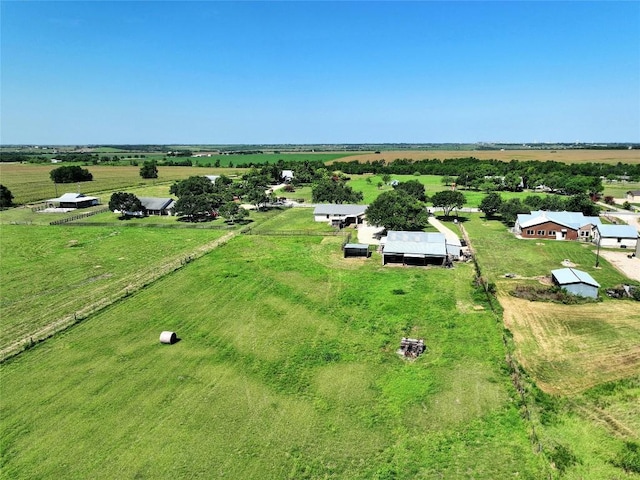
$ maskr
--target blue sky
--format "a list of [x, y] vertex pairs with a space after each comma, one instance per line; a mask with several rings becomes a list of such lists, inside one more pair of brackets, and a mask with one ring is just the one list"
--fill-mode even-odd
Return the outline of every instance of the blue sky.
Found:
[[481, 2], [119, 2], [1, 2], [0, 142], [4, 144], [211, 143], [523, 142], [593, 142], [640, 142], [640, 2]]

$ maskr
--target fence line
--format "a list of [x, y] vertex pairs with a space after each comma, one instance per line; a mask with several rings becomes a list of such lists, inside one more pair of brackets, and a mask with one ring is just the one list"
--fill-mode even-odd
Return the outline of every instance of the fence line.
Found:
[[74, 325], [79, 323], [109, 306], [124, 299], [165, 276], [183, 267], [194, 260], [201, 257], [216, 248], [226, 243], [238, 233], [230, 232], [222, 237], [199, 247], [189, 254], [177, 256], [160, 266], [155, 266], [139, 273], [135, 276], [126, 280], [131, 280], [127, 286], [79, 310], [50, 323], [39, 330], [28, 334], [0, 350], [0, 363], [21, 353]]
[[241, 232], [248, 235], [280, 236], [338, 236], [342, 234], [342, 230], [337, 230], [329, 232], [325, 231], [305, 230], [264, 230], [260, 229], [256, 230], [250, 228], [245, 231]]
[[109, 211], [109, 207], [105, 207], [100, 209], [92, 211], [74, 215], [70, 217], [68, 217], [50, 222], [50, 225], [59, 225], [74, 221], [82, 218], [86, 218], [97, 214], [102, 213]]
[[529, 424], [531, 429], [530, 440], [532, 445], [538, 453], [543, 452], [543, 447], [538, 435], [533, 421], [531, 418], [531, 410], [526, 393], [526, 381], [524, 380], [517, 361], [513, 356], [506, 328], [504, 328], [503, 320], [496, 308], [494, 304], [495, 297], [494, 292], [495, 290], [486, 277], [483, 277], [481, 267], [478, 261], [476, 253], [473, 248], [466, 230], [462, 224], [458, 224], [464, 238], [471, 253], [476, 273], [476, 284], [482, 287], [484, 291], [491, 311], [495, 318], [495, 322], [503, 326], [502, 333], [502, 341], [506, 352], [505, 359], [510, 371], [512, 383], [519, 395], [523, 411], [522, 415]]

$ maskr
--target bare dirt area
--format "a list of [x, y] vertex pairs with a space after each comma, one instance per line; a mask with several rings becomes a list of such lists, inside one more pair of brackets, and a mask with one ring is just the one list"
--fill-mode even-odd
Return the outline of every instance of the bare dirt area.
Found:
[[640, 310], [635, 302], [622, 300], [580, 305], [567, 305], [543, 302], [531, 302], [503, 294], [499, 299], [504, 309], [504, 325], [513, 333], [518, 361], [525, 367], [541, 389], [548, 393], [569, 395], [578, 393], [602, 382], [622, 379], [640, 373]]
[[508, 161], [514, 159], [523, 161], [530, 160], [537, 160], [544, 161], [551, 160], [569, 163], [594, 162], [615, 164], [619, 162], [626, 163], [640, 163], [640, 150], [579, 150], [477, 150], [441, 150], [383, 151], [378, 154], [374, 153], [348, 156], [338, 159], [340, 161], [357, 161], [362, 162], [379, 160], [383, 159], [388, 162], [398, 159], [420, 160], [427, 159], [441, 159], [473, 157], [479, 159], [494, 159]]
[[630, 279], [640, 282], [640, 258], [636, 257], [628, 258], [634, 252], [624, 251], [618, 251], [600, 250], [600, 256], [604, 258], [616, 267], [620, 271]]

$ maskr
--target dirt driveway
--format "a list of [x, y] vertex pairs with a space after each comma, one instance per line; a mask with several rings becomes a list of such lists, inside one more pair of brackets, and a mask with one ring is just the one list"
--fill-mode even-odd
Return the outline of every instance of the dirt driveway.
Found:
[[640, 257], [627, 258], [633, 251], [622, 252], [624, 251], [615, 251], [601, 250], [600, 255], [612, 264], [625, 275], [630, 279], [640, 282]]

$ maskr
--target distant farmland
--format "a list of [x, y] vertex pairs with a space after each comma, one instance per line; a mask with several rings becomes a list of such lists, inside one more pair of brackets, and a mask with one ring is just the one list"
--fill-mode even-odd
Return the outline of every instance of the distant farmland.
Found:
[[473, 157], [481, 160], [494, 159], [504, 161], [509, 161], [513, 159], [522, 161], [531, 160], [547, 161], [551, 160], [566, 163], [584, 163], [591, 162], [598, 163], [617, 164], [618, 162], [634, 164], [640, 163], [640, 150], [586, 150], [579, 149], [575, 150], [463, 150], [388, 151], [383, 151], [379, 153], [362, 154], [345, 156], [339, 161], [359, 161], [363, 162], [383, 159], [387, 162], [404, 158], [412, 160], [435, 159], [443, 159]]

